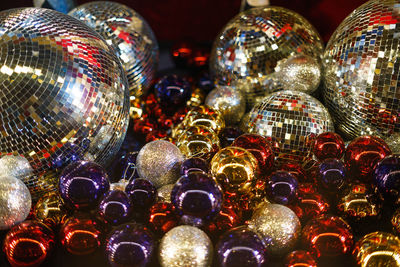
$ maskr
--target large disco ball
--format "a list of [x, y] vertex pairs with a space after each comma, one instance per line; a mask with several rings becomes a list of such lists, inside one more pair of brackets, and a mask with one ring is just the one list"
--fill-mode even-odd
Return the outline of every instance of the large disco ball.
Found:
[[384, 138], [400, 132], [400, 101], [399, 76], [400, 48], [399, 44], [400, 28], [400, 8], [399, 1], [389, 0], [376, 0], [365, 3], [350, 14], [340, 25], [330, 39], [324, 54], [325, 79], [324, 98], [327, 106], [331, 112], [337, 129], [349, 140], [361, 135], [380, 135]]
[[248, 129], [249, 133], [255, 133], [276, 139], [280, 144], [280, 155], [277, 155], [279, 159], [288, 159], [302, 162], [306, 162], [311, 156], [312, 143], [317, 135], [321, 133], [334, 130], [333, 123], [327, 110], [318, 100], [311, 96], [302, 92], [286, 90], [273, 93], [268, 96], [261, 102], [254, 106], [250, 114]]
[[36, 175], [24, 179], [34, 198], [46, 191], [55, 189], [56, 179], [55, 172], [72, 160], [84, 157], [92, 159], [99, 163], [104, 164], [118, 151], [126, 133], [128, 123], [129, 97], [128, 83], [123, 69], [112, 49], [97, 33], [78, 20], [53, 10], [34, 8], [22, 8], [0, 12], [0, 156], [6, 154], [21, 155], [28, 159]]
[[134, 10], [122, 4], [106, 1], [99, 1], [97, 2], [90, 2], [79, 6], [69, 12], [68, 14], [80, 20], [95, 30], [105, 39], [107, 43], [113, 47], [123, 66], [127, 74], [130, 87], [131, 96], [138, 97], [145, 93], [149, 87], [154, 77], [156, 71], [158, 60], [158, 44], [155, 35], [147, 22]]
[[319, 87], [321, 60], [323, 49], [323, 44], [318, 33], [310, 23], [299, 14], [281, 7], [261, 7], [247, 10], [234, 17], [224, 28], [214, 42], [210, 59], [210, 69], [211, 73], [219, 84], [230, 84], [234, 83], [243, 90], [250, 108], [269, 93], [284, 89], [298, 90], [310, 93]]

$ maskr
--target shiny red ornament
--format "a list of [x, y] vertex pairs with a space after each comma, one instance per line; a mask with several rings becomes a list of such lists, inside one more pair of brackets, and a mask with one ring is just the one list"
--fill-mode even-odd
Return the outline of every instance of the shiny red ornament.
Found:
[[76, 255], [86, 255], [92, 253], [98, 249], [101, 245], [104, 239], [104, 233], [105, 231], [102, 226], [95, 220], [89, 217], [89, 215], [83, 214], [76, 214], [72, 217], [68, 218], [62, 226], [60, 232], [60, 239], [61, 243], [66, 250], [70, 253]]
[[191, 66], [192, 67], [197, 68], [201, 68], [207, 66], [208, 66], [209, 59], [210, 55], [210, 51], [208, 49], [201, 47], [195, 47], [192, 52], [192, 55], [190, 56], [189, 63]]
[[303, 229], [301, 239], [303, 247], [309, 249], [312, 254], [319, 258], [322, 257], [335, 257], [344, 255], [351, 252], [353, 244], [353, 235], [350, 227], [342, 218], [331, 215], [325, 215], [309, 221]]
[[188, 41], [182, 41], [175, 43], [172, 47], [171, 52], [173, 60], [177, 67], [181, 67], [186, 68], [188, 67], [192, 57], [193, 53], [194, 46], [193, 46], [192, 42]]
[[168, 135], [168, 134], [166, 130], [159, 129], [148, 133], [146, 136], [145, 141], [146, 143], [157, 140], [166, 139]]
[[382, 159], [391, 154], [391, 151], [389, 147], [381, 138], [373, 136], [362, 136], [355, 139], [347, 146], [344, 157], [344, 161], [347, 169], [350, 180], [360, 180], [368, 182], [371, 180], [372, 175], [375, 165]]
[[149, 223], [154, 232], [161, 235], [165, 234], [167, 232], [174, 227], [178, 225], [180, 219], [178, 215], [177, 215], [175, 211], [175, 207], [170, 203], [166, 202], [158, 202], [153, 205], [150, 209]]
[[221, 209], [219, 213], [205, 228], [205, 229], [209, 234], [210, 232], [210, 236], [216, 237], [233, 228], [240, 225], [242, 221], [242, 213], [240, 209], [234, 205], [226, 202], [224, 202]]
[[279, 156], [279, 155], [281, 151], [280, 144], [275, 137], [267, 136], [264, 138], [269, 142], [270, 146], [274, 153], [276, 157]]
[[41, 265], [46, 258], [50, 253], [54, 246], [54, 234], [52, 230], [44, 224], [36, 221], [25, 221], [20, 224], [12, 228], [7, 234], [4, 240], [3, 246], [3, 250], [11, 266], [16, 267], [32, 267]]
[[297, 250], [288, 254], [285, 259], [285, 267], [317, 267], [317, 263], [315, 259], [308, 251], [302, 250]]
[[257, 134], [243, 134], [236, 138], [232, 144], [232, 146], [235, 146], [244, 148], [253, 154], [257, 160], [259, 164], [260, 171], [264, 173], [270, 173], [274, 164], [275, 156], [272, 149], [267, 139], [262, 136]]
[[295, 176], [299, 183], [315, 182], [314, 181], [310, 176], [310, 178], [308, 177], [306, 172], [300, 164], [296, 162], [290, 161], [288, 161], [283, 163], [276, 169], [286, 171]]
[[319, 134], [316, 138], [313, 145], [313, 149], [314, 155], [319, 159], [317, 160], [322, 161], [328, 158], [332, 158], [341, 159], [345, 150], [345, 145], [343, 140], [341, 136], [333, 132], [324, 132], [326, 133]]

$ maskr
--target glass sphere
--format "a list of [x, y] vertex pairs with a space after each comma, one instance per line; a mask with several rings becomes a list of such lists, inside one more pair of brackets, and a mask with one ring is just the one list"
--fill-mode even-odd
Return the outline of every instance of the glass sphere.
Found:
[[169, 75], [161, 78], [154, 86], [155, 90], [155, 94], [157, 98], [158, 103], [167, 108], [173, 108], [171, 109], [176, 110], [180, 107], [186, 104], [186, 103], [190, 98], [192, 90], [190, 84], [187, 80], [176, 75]]
[[397, 204], [400, 203], [400, 155], [391, 155], [386, 157], [376, 164], [373, 174], [373, 181], [378, 193], [389, 203], [393, 203]]
[[326, 159], [331, 158], [341, 159], [342, 156], [345, 150], [345, 145], [343, 140], [341, 136], [333, 132], [326, 132], [318, 135], [315, 140], [313, 146], [313, 150], [314, 154], [320, 162]]
[[116, 190], [111, 190], [104, 195], [103, 199], [99, 202], [98, 212], [100, 216], [105, 222], [110, 224], [114, 226], [123, 223], [127, 222], [131, 219], [133, 208], [132, 202], [130, 200], [128, 194], [121, 190], [115, 189]]
[[153, 184], [149, 180], [138, 178], [133, 180], [126, 186], [125, 191], [128, 195], [131, 201], [132, 206], [136, 214], [137, 213], [146, 213], [156, 200], [157, 196], [157, 190]]
[[288, 254], [285, 259], [285, 267], [298, 267], [302, 266], [313, 267], [317, 267], [317, 262], [313, 256], [307, 251], [303, 250], [297, 250]]
[[339, 160], [334, 158], [329, 158], [331, 159], [326, 159], [319, 164], [319, 174], [317, 178], [319, 184], [322, 188], [324, 190], [329, 194], [337, 194], [347, 185], [346, 168], [343, 162]]
[[195, 171], [202, 171], [206, 173], [208, 173], [209, 169], [208, 164], [204, 159], [196, 157], [191, 157], [193, 158], [189, 158], [183, 161], [181, 165], [181, 175], [186, 175], [190, 172]]
[[149, 211], [150, 216], [149, 217], [149, 224], [153, 231], [158, 234], [162, 236], [163, 235], [173, 228], [178, 225], [180, 218], [176, 212], [174, 205], [172, 203], [162, 202], [158, 202], [151, 207]]
[[45, 224], [51, 228], [57, 227], [64, 222], [68, 214], [66, 208], [60, 195], [56, 192], [49, 192], [42, 196], [37, 202], [34, 209], [33, 214], [34, 218], [39, 221]]
[[269, 176], [266, 188], [267, 197], [271, 201], [278, 204], [286, 205], [291, 203], [297, 199], [298, 183], [297, 179], [293, 175], [286, 171], [276, 171]]

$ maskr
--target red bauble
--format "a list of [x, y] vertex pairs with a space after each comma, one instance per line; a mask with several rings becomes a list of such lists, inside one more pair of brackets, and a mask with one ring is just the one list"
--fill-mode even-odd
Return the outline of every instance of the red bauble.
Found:
[[77, 255], [86, 255], [92, 253], [101, 246], [104, 238], [104, 230], [102, 226], [97, 221], [90, 218], [89, 215], [83, 214], [77, 214], [72, 217], [68, 218], [62, 226], [60, 232], [60, 239], [61, 243], [66, 250], [72, 254]]
[[319, 159], [317, 160], [322, 161], [328, 158], [332, 158], [341, 159], [342, 156], [345, 149], [345, 145], [343, 140], [340, 135], [337, 134], [333, 132], [324, 132], [326, 133], [319, 134], [315, 140], [314, 142], [313, 149], [314, 155]]
[[279, 155], [281, 151], [280, 145], [276, 138], [274, 137], [273, 137], [268, 136], [264, 138], [269, 142], [269, 144], [275, 155], [275, 156], [279, 156]]
[[225, 202], [224, 202], [220, 211], [218, 215], [207, 225], [205, 230], [212, 236], [216, 237], [225, 232], [241, 224], [242, 220], [242, 214], [241, 210], [236, 207], [235, 205]]
[[286, 171], [295, 176], [299, 183], [302, 183], [313, 182], [314, 180], [308, 177], [306, 172], [300, 164], [292, 161], [287, 161], [289, 162], [285, 162], [278, 167], [277, 169]]
[[259, 163], [260, 171], [264, 173], [269, 173], [272, 169], [274, 162], [275, 156], [269, 142], [263, 136], [256, 134], [243, 134], [235, 139], [231, 146], [235, 146], [244, 148], [253, 154]]
[[170, 203], [166, 202], [160, 202], [154, 204], [150, 209], [149, 223], [152, 229], [158, 234], [162, 235], [164, 234], [174, 227], [178, 225], [180, 219], [178, 215], [177, 215], [175, 211], [175, 207]]
[[331, 215], [325, 215], [312, 220], [303, 228], [302, 237], [302, 245], [310, 250], [312, 254], [319, 258], [320, 257], [335, 257], [344, 255], [350, 252], [353, 245], [353, 235], [350, 227], [342, 218]]
[[302, 250], [297, 250], [288, 254], [286, 258], [285, 259], [285, 267], [317, 267], [317, 263], [315, 259], [308, 251]]
[[344, 160], [350, 179], [355, 179], [370, 182], [372, 173], [376, 164], [382, 159], [391, 154], [391, 151], [389, 147], [381, 138], [373, 136], [362, 136], [355, 139], [347, 146], [344, 157]]
[[51, 251], [54, 246], [54, 234], [51, 229], [46, 226], [46, 225], [36, 221], [25, 221], [20, 224], [12, 228], [7, 234], [4, 240], [3, 249], [11, 266], [16, 267], [28, 267], [39, 266], [44, 261]]

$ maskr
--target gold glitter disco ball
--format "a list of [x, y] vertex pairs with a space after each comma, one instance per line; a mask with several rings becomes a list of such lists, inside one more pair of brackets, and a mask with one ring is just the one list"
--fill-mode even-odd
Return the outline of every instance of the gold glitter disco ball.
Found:
[[352, 12], [340, 25], [330, 39], [324, 54], [324, 81], [325, 85], [323, 95], [327, 106], [333, 116], [336, 128], [346, 139], [352, 139], [361, 135], [379, 135], [385, 138], [400, 131], [400, 103], [399, 74], [400, 48], [399, 44], [400, 30], [400, 8], [399, 1], [389, 0], [377, 0], [367, 2]]
[[99, 1], [97, 2], [92, 2], [81, 5], [70, 11], [68, 15], [72, 16], [80, 20], [93, 29], [103, 37], [109, 45], [113, 47], [123, 66], [126, 72], [130, 87], [131, 96], [138, 97], [145, 93], [149, 87], [154, 77], [157, 67], [159, 50], [156, 38], [148, 23], [134, 10], [122, 4], [106, 1]]
[[[280, 90], [287, 89], [311, 92], [317, 88], [320, 78], [321, 59], [323, 51], [323, 44], [318, 33], [310, 23], [299, 14], [281, 7], [261, 7], [250, 9], [239, 14], [226, 25], [214, 42], [210, 59], [210, 70], [217, 83], [224, 85], [234, 84], [243, 91], [249, 108], [259, 101], [269, 93]], [[301, 55], [301, 60], [297, 59]], [[287, 71], [292, 72], [288, 75]], [[289, 83], [290, 88], [286, 87]], [[294, 81], [290, 82], [286, 79]]]
[[35, 176], [23, 178], [35, 199], [45, 192], [55, 190], [56, 172], [71, 160], [84, 157], [92, 159], [101, 164], [107, 163], [119, 149], [126, 133], [129, 115], [129, 89], [125, 73], [117, 57], [101, 36], [81, 22], [71, 17], [52, 10], [36, 8], [9, 9], [0, 13], [0, 156], [8, 154], [24, 156], [32, 166]]
[[317, 135], [321, 133], [334, 130], [333, 123], [327, 110], [318, 100], [311, 96], [302, 92], [286, 90], [273, 93], [268, 96], [261, 102], [255, 106], [250, 113], [248, 128], [249, 132], [275, 138], [280, 144], [280, 152], [277, 159], [286, 159], [304, 162], [311, 158], [312, 143]]

